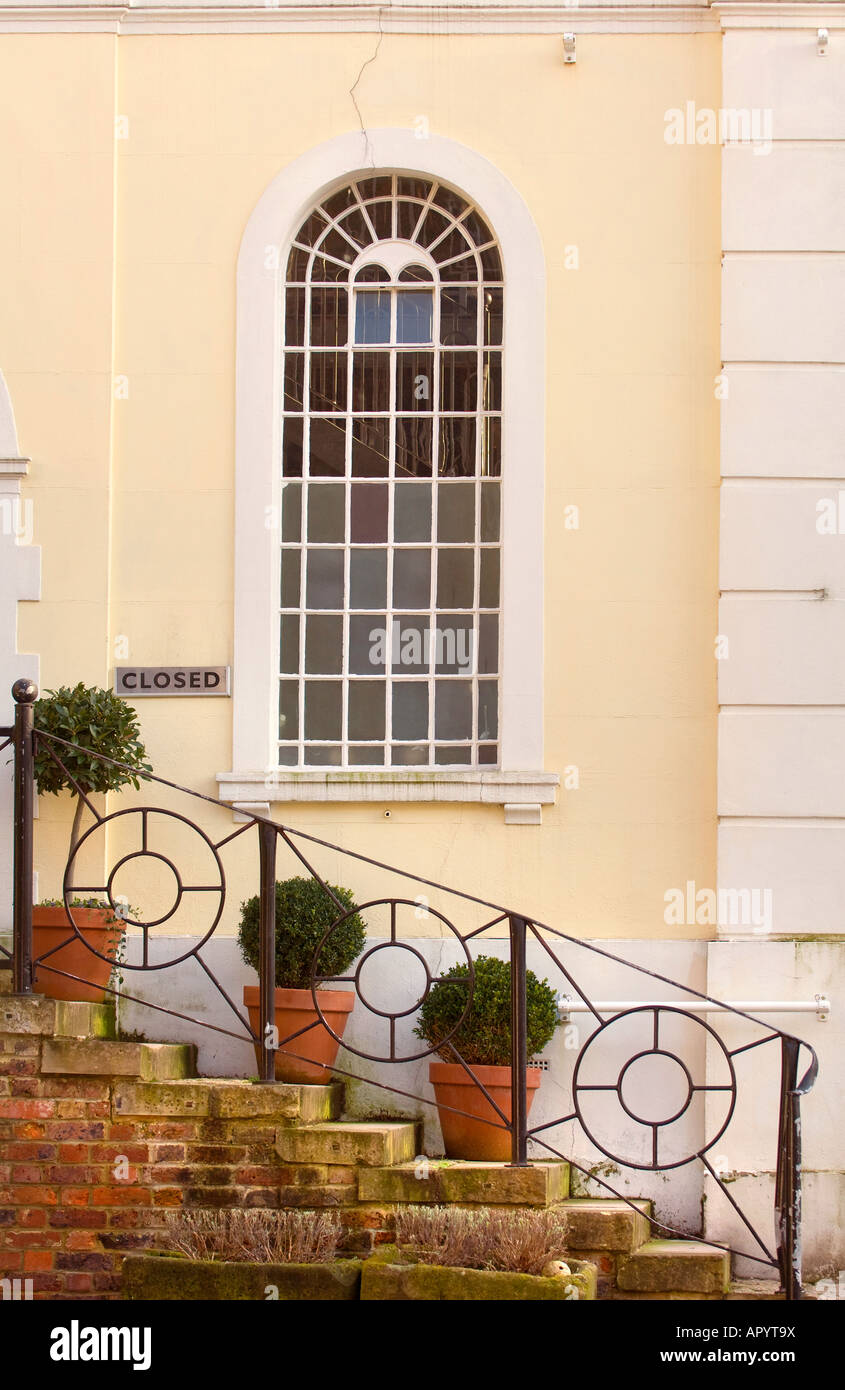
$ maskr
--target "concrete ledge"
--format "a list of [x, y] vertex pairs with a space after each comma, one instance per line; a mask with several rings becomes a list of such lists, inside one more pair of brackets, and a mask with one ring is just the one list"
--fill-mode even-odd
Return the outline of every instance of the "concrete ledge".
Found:
[[362, 1265], [358, 1260], [340, 1260], [322, 1264], [264, 1264], [241, 1262], [199, 1261], [183, 1257], [130, 1255], [124, 1258], [122, 1269], [122, 1296], [124, 1300], [233, 1301], [267, 1302], [268, 1287], [276, 1288], [278, 1301], [349, 1301], [358, 1299]]
[[132, 1077], [153, 1081], [179, 1080], [192, 1076], [195, 1070], [196, 1047], [188, 1044], [162, 1044], [108, 1041], [97, 1039], [53, 1039], [44, 1041], [42, 1053], [42, 1071], [47, 1074], [118, 1076]]
[[109, 1003], [97, 1004], [78, 1001], [56, 1001], [55, 1023], [53, 1032], [56, 1037], [115, 1039], [115, 1006]]
[[10, 993], [2, 996], [0, 1007], [0, 1032], [25, 1035], [53, 1035], [56, 1016], [56, 1001], [41, 995], [15, 995]]
[[361, 1301], [565, 1301], [573, 1303], [596, 1300], [596, 1272], [594, 1266], [580, 1261], [568, 1261], [572, 1272], [569, 1276], [550, 1278], [520, 1273], [445, 1267], [414, 1262], [397, 1246], [384, 1246], [365, 1262], [361, 1281]]
[[289, 1163], [355, 1165], [378, 1167], [406, 1162], [415, 1155], [416, 1125], [412, 1122], [363, 1122], [341, 1121], [303, 1127], [278, 1129], [276, 1137], [276, 1150], [282, 1160]]
[[523, 1169], [493, 1162], [464, 1162], [444, 1160], [419, 1160], [396, 1167], [361, 1168], [358, 1175], [358, 1195], [360, 1201], [416, 1203], [435, 1203], [452, 1202], [465, 1204], [550, 1206], [561, 1201], [568, 1193], [569, 1167], [565, 1162], [534, 1164]]
[[652, 1240], [643, 1245], [637, 1252], [626, 1258], [620, 1258], [617, 1269], [617, 1286], [620, 1291], [647, 1293], [687, 1293], [710, 1294], [722, 1297], [728, 1290], [730, 1282], [730, 1256], [701, 1242], [674, 1240]]
[[593, 1252], [608, 1251], [632, 1253], [648, 1241], [651, 1229], [647, 1216], [651, 1214], [652, 1203], [648, 1200], [638, 1200], [634, 1211], [626, 1202], [616, 1199], [605, 1200], [592, 1198], [567, 1200], [563, 1205], [567, 1216], [567, 1249]]
[[248, 1081], [203, 1079], [167, 1082], [122, 1081], [116, 1084], [114, 1090], [114, 1113], [126, 1116], [210, 1117], [231, 1119], [264, 1117], [276, 1120], [284, 1119], [294, 1124], [312, 1124], [338, 1109], [343, 1089], [338, 1086], [301, 1086], [283, 1083], [256, 1085]]

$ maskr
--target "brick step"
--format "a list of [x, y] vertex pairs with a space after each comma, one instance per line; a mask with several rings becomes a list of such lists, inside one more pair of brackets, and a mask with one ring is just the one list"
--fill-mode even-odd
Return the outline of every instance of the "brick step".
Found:
[[699, 1241], [675, 1239], [655, 1239], [646, 1241], [633, 1254], [618, 1258], [616, 1273], [616, 1291], [610, 1296], [616, 1298], [630, 1296], [725, 1297], [730, 1287], [730, 1255]]
[[300, 1127], [280, 1128], [276, 1135], [276, 1152], [285, 1163], [324, 1164], [381, 1168], [404, 1163], [412, 1159], [417, 1151], [417, 1125], [413, 1122], [387, 1121], [333, 1121]]
[[370, 1202], [443, 1204], [452, 1202], [461, 1204], [550, 1206], [560, 1202], [568, 1195], [569, 1165], [564, 1162], [536, 1163], [524, 1168], [493, 1162], [474, 1162], [417, 1158], [395, 1166], [376, 1166], [361, 1168], [358, 1174], [358, 1200]]
[[173, 1081], [195, 1076], [196, 1048], [191, 1044], [177, 1044], [109, 1041], [99, 1038], [55, 1038], [43, 1040], [41, 1071], [45, 1074], [127, 1077], [150, 1081]]

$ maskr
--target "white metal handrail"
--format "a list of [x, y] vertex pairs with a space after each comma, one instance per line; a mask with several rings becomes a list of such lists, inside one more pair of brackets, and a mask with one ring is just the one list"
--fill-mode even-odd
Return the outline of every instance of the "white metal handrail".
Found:
[[703, 1000], [626, 1000], [592, 1001], [592, 1005], [571, 996], [559, 994], [559, 1016], [564, 1023], [571, 1013], [589, 1013], [595, 1010], [598, 1014], [623, 1012], [639, 1008], [681, 1009], [693, 1013], [721, 1013], [735, 1010], [756, 1015], [774, 1013], [815, 1013], [819, 1021], [828, 1021], [832, 1008], [830, 1000], [822, 995], [817, 995], [810, 1001], [771, 1001], [726, 1001], [719, 1003]]

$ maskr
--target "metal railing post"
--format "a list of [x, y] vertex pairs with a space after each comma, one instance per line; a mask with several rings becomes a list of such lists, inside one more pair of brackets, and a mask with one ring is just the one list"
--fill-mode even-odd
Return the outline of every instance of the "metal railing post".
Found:
[[14, 744], [14, 869], [13, 896], [13, 991], [17, 994], [31, 994], [33, 990], [32, 945], [34, 769], [33, 731], [34, 727], [34, 703], [38, 696], [38, 687], [32, 680], [20, 679], [11, 686], [15, 705]]
[[527, 1166], [527, 1035], [526, 952], [527, 922], [523, 917], [509, 915], [510, 941], [511, 1025], [511, 1165], [516, 1166]]
[[798, 1087], [798, 1062], [800, 1043], [797, 1039], [785, 1036], [781, 1040], [781, 1083], [776, 1190], [775, 1200], [778, 1222], [777, 1254], [786, 1301], [802, 1300], [801, 1197], [801, 1149], [800, 1094]]
[[275, 1006], [274, 1001], [276, 965], [276, 912], [275, 875], [277, 832], [271, 824], [258, 822], [260, 870], [259, 908], [259, 1029], [262, 1047], [261, 1054], [260, 1081], [265, 1083], [275, 1081]]

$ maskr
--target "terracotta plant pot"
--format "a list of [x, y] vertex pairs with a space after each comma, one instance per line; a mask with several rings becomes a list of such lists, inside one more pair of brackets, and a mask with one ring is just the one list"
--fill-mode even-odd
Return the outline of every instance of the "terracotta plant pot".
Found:
[[123, 925], [116, 920], [110, 908], [73, 908], [73, 918], [82, 935], [95, 951], [112, 958], [104, 961], [90, 950], [76, 936], [63, 906], [34, 906], [33, 911], [33, 957], [38, 958], [72, 936], [69, 943], [49, 956], [44, 964], [85, 980], [85, 985], [45, 968], [35, 968], [34, 987], [36, 992], [55, 999], [100, 1003], [104, 1001], [114, 958], [124, 931]]
[[[430, 1062], [429, 1079], [434, 1088], [447, 1158], [508, 1162], [511, 1157], [511, 1137], [509, 1132], [484, 1121], [492, 1121], [501, 1126], [501, 1118], [473, 1080], [458, 1063]], [[474, 1073], [507, 1118], [511, 1118], [511, 1067], [470, 1064]], [[527, 1070], [528, 1108], [530, 1112], [534, 1092], [540, 1086], [541, 1070], [530, 1066]]]
[[[289, 1049], [298, 1056], [289, 1056], [283, 1047], [275, 1055], [275, 1076], [277, 1080], [302, 1084], [328, 1084], [332, 1079], [330, 1069], [336, 1059], [339, 1043], [323, 1025], [315, 1008], [311, 990], [276, 988], [275, 993], [275, 1023], [280, 1041], [316, 1020], [318, 1026], [290, 1041]], [[355, 1001], [354, 991], [321, 990], [319, 994], [323, 1013], [338, 1036], [342, 1036]], [[260, 1025], [259, 986], [244, 986], [244, 1003], [248, 1010], [251, 1029], [258, 1034]], [[262, 1051], [256, 1044], [255, 1052], [260, 1071]]]

